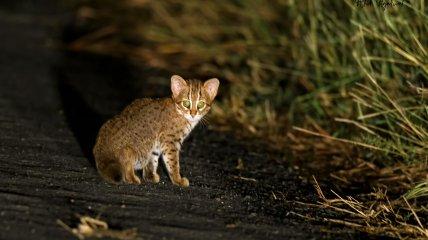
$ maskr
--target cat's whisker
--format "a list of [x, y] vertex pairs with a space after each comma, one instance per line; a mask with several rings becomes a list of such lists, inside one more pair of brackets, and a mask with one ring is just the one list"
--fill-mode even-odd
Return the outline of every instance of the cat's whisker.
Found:
[[207, 127], [209, 124], [208, 118], [205, 116], [202, 117], [200, 123], [201, 121], [202, 126]]
[[211, 118], [207, 117], [205, 119], [206, 124], [209, 125], [210, 123], [210, 119]]

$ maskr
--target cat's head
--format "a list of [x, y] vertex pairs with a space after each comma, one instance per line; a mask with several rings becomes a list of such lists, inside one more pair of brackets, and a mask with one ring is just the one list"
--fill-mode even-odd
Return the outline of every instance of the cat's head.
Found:
[[179, 113], [183, 115], [188, 121], [199, 121], [210, 109], [218, 90], [219, 84], [219, 80], [215, 78], [210, 79], [204, 82], [197, 80], [185, 80], [181, 77], [177, 75], [173, 75], [171, 78], [171, 88], [175, 105]]

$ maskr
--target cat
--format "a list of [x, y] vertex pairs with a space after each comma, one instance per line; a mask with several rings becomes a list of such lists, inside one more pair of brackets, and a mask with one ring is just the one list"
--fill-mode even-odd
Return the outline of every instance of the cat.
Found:
[[98, 172], [106, 181], [114, 183], [122, 182], [137, 184], [141, 183], [140, 178], [135, 174], [135, 170], [142, 170], [144, 180], [158, 184], [160, 178], [157, 173], [158, 161], [161, 156], [164, 162], [171, 181], [176, 185], [184, 187], [190, 186], [187, 178], [180, 175], [179, 158], [179, 153], [184, 140], [196, 125], [209, 111], [217, 94], [220, 82], [216, 77], [203, 82], [196, 80], [186, 80], [175, 74], [171, 78], [171, 85], [172, 97], [159, 99], [142, 98], [136, 100], [129, 105], [118, 115], [109, 120], [100, 128], [93, 151]]

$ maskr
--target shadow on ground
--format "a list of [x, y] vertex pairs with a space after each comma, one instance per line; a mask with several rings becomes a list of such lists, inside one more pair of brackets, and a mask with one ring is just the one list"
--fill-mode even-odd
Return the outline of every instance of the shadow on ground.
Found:
[[92, 148], [95, 142], [96, 136], [99, 129], [104, 122], [118, 112], [133, 100], [142, 96], [136, 90], [135, 86], [131, 85], [136, 82], [129, 69], [131, 68], [121, 60], [85, 54], [80, 54], [66, 53], [62, 63], [58, 64], [55, 69], [57, 76], [57, 84], [63, 106], [69, 127], [73, 132], [85, 156], [90, 159], [93, 166]]

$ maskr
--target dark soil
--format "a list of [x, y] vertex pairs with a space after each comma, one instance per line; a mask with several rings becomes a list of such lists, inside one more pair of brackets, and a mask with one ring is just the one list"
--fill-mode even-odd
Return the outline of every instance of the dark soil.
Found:
[[[358, 239], [369, 238], [364, 234], [343, 227], [318, 222], [309, 222], [290, 213], [305, 214], [307, 210], [292, 201], [315, 202], [317, 197], [311, 184], [301, 179], [288, 163], [289, 157], [271, 150], [262, 142], [238, 139], [230, 134], [199, 126], [185, 143], [181, 155], [182, 175], [188, 177], [191, 185], [184, 189], [172, 185], [162, 170], [160, 184], [128, 185], [109, 185], [100, 178], [95, 170], [90, 152], [98, 129], [103, 122], [135, 98], [143, 96], [169, 96], [169, 73], [135, 66], [123, 60], [90, 55], [68, 53], [61, 48], [60, 35], [73, 10], [49, 0], [35, 2], [20, 0], [0, 5], [0, 34], [1, 38], [0, 79], [0, 239], [70, 239], [74, 237], [55, 222], [59, 219], [73, 227], [78, 221], [74, 214], [95, 216], [99, 215], [114, 228], [122, 229], [137, 227], [140, 239]], [[241, 170], [235, 169], [239, 158], [243, 161], [245, 168]], [[321, 211], [310, 215], [326, 216], [334, 213]]]

